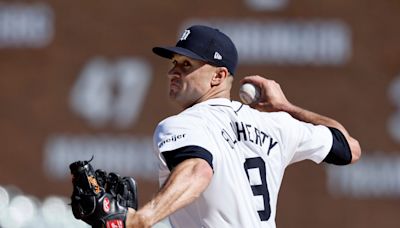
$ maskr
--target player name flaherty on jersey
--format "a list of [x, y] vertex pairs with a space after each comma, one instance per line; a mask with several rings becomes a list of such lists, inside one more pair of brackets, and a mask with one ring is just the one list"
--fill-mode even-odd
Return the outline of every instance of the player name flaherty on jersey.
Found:
[[233, 148], [237, 142], [244, 141], [250, 142], [255, 144], [261, 147], [267, 147], [267, 154], [269, 155], [270, 152], [272, 148], [276, 146], [278, 142], [271, 137], [271, 136], [255, 127], [250, 124], [249, 124], [242, 122], [231, 122], [230, 124], [235, 135], [234, 137], [231, 136], [226, 129], [221, 129], [221, 133], [224, 138], [230, 145]]

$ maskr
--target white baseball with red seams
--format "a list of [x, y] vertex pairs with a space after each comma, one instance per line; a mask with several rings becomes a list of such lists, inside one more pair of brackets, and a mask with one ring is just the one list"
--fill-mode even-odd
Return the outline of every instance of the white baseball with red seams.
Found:
[[249, 104], [257, 102], [260, 96], [260, 88], [251, 83], [244, 83], [240, 88], [239, 92], [239, 96], [243, 103], [245, 104]]

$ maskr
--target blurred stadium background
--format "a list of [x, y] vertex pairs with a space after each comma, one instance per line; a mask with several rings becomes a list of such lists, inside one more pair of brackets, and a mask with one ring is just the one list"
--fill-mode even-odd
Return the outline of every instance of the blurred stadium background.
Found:
[[[227, 0], [215, 1], [97, 0], [73, 1], [47, 0], [0, 0], [0, 227], [87, 227], [84, 223], [74, 220], [68, 206], [71, 189], [68, 165], [75, 160], [87, 160], [94, 154], [94, 166], [132, 176], [138, 180], [140, 203], [146, 202], [157, 190], [156, 158], [152, 152], [151, 137], [156, 124], [162, 119], [180, 111], [167, 100], [166, 78], [167, 62], [153, 55], [150, 50], [154, 45], [173, 44], [184, 27], [195, 22], [216, 26], [231, 35], [239, 50], [240, 60], [237, 78], [251, 74], [260, 74], [279, 81], [290, 100], [299, 105], [335, 118], [342, 122], [360, 142], [364, 153], [362, 159], [358, 164], [346, 167], [337, 167], [304, 162], [289, 167], [283, 182], [278, 203], [277, 227], [400, 227], [400, 88], [400, 0], [323, 0]], [[235, 90], [240, 86], [236, 79]]]

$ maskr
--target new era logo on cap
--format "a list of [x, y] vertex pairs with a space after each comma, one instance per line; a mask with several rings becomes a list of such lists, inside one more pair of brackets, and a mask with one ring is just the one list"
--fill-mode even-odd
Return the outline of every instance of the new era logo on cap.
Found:
[[214, 55], [214, 59], [221, 60], [222, 60], [222, 56], [217, 52], [215, 52]]
[[156, 54], [166, 58], [172, 58], [174, 54], [177, 54], [189, 57], [193, 59], [200, 60], [212, 65], [220, 67], [226, 67], [231, 74], [234, 75], [238, 59], [238, 55], [237, 50], [233, 42], [228, 36], [217, 29], [211, 27], [200, 25], [194, 25], [185, 30], [174, 47], [154, 47], [152, 51]]

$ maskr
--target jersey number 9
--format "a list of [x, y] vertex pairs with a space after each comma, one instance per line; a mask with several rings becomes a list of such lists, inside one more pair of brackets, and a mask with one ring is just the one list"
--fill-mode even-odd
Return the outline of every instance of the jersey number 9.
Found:
[[[270, 203], [270, 199], [269, 194], [266, 177], [266, 169], [264, 160], [260, 157], [256, 157], [254, 158], [249, 158], [245, 160], [244, 166], [247, 176], [249, 180], [252, 191], [254, 196], [262, 196], [263, 200], [264, 209], [257, 211], [261, 221], [268, 221], [270, 217], [271, 212]], [[258, 173], [254, 172], [258, 170]]]

